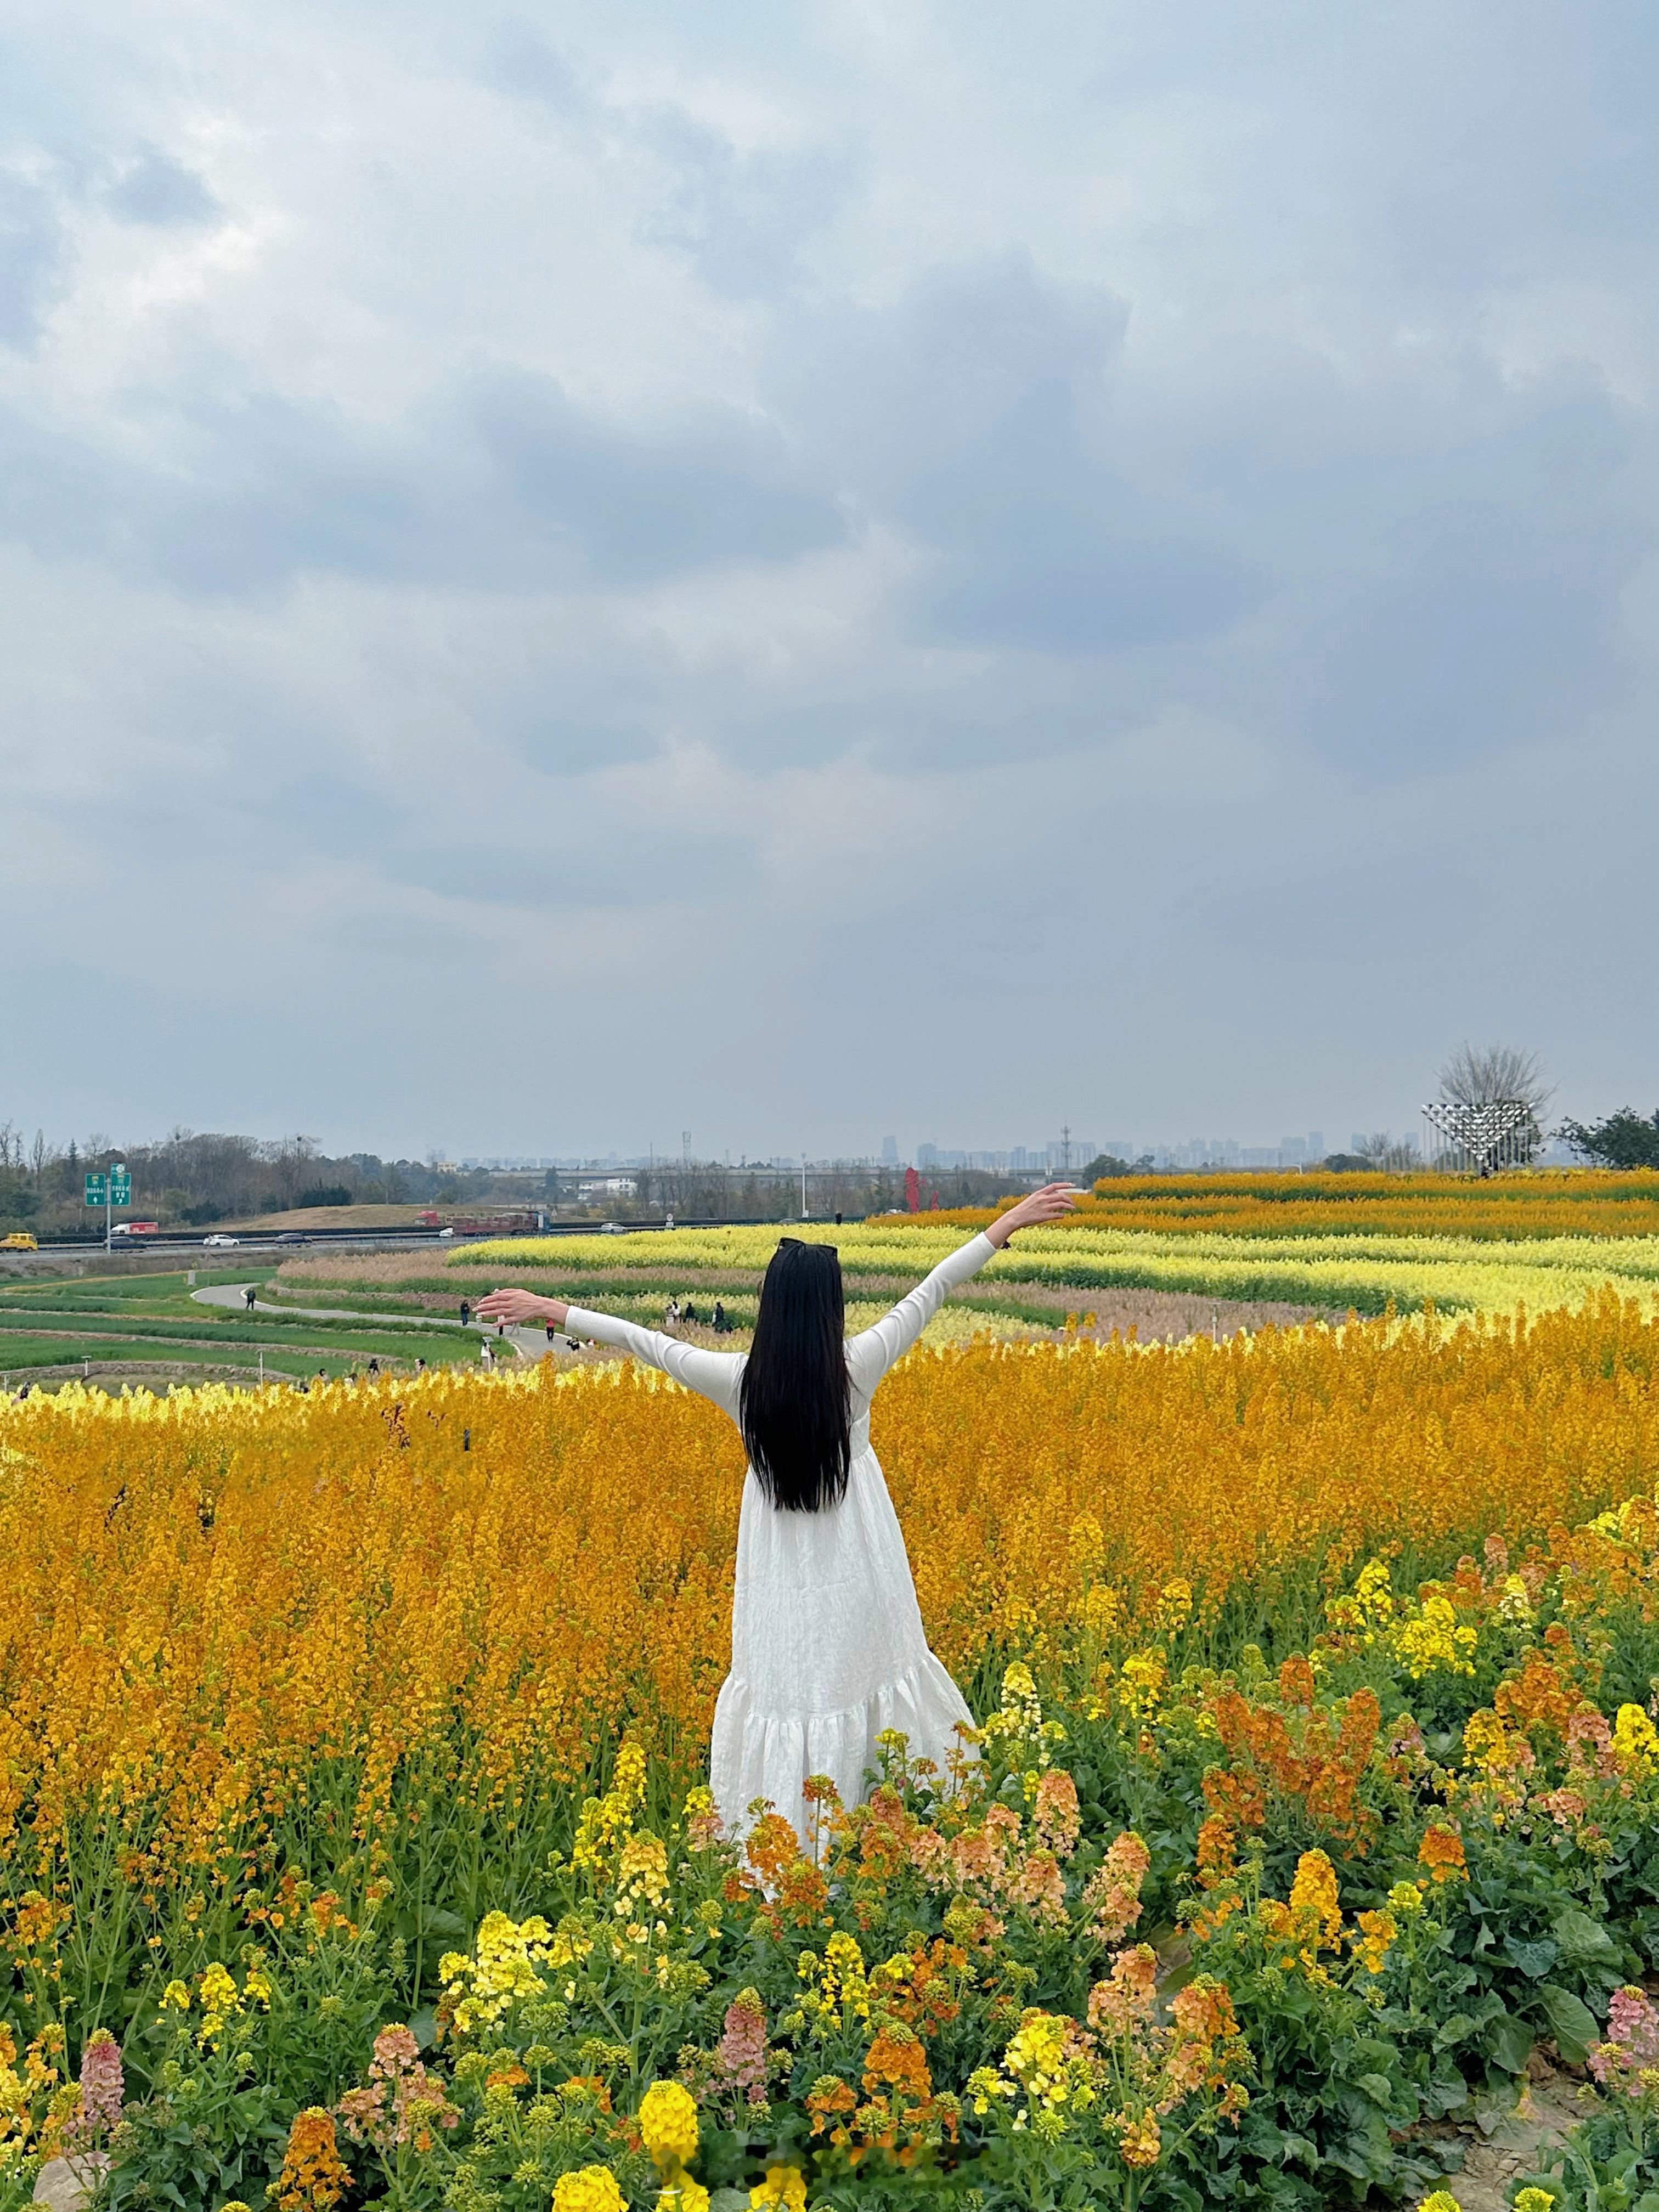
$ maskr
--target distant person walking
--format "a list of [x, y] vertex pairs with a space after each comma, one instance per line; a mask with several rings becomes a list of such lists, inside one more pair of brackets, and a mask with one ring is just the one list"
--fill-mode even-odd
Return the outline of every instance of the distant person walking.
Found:
[[480, 1357], [481, 1364], [486, 1370], [492, 1369], [494, 1364], [494, 1354], [488, 1337], [480, 1340]]
[[244, 1296], [246, 1310], [251, 1313], [255, 1310], [257, 1291], [256, 1285], [251, 1284], [246, 1286]]
[[732, 1325], [726, 1314], [722, 1301], [717, 1299], [714, 1304], [712, 1319], [712, 1327], [716, 1334], [730, 1333]]
[[459, 1316], [461, 1327], [465, 1328], [470, 1322], [471, 1312], [470, 1301], [463, 1297], [459, 1307]]
[[517, 1289], [494, 1290], [479, 1304], [480, 1316], [517, 1322], [542, 1318], [627, 1351], [716, 1403], [740, 1427], [748, 1455], [738, 1543], [731, 1669], [716, 1703], [710, 1774], [716, 1806], [729, 1833], [743, 1834], [752, 1802], [765, 1798], [806, 1837], [803, 1791], [809, 1776], [829, 1774], [848, 1807], [860, 1801], [884, 1730], [903, 1730], [912, 1758], [930, 1759], [942, 1774], [974, 1723], [958, 1688], [927, 1645], [899, 1523], [869, 1437], [870, 1402], [883, 1376], [916, 1340], [951, 1289], [975, 1274], [1017, 1231], [1060, 1218], [1076, 1202], [1069, 1186], [1052, 1183], [1023, 1200], [950, 1255], [873, 1327], [847, 1340], [840, 1257], [833, 1246], [781, 1238], [763, 1279], [752, 1347], [746, 1354], [706, 1350], [618, 1319]]

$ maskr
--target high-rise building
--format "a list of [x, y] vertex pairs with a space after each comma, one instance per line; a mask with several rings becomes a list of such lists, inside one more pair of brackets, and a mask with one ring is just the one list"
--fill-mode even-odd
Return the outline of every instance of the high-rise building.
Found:
[[896, 1136], [889, 1135], [882, 1139], [881, 1153], [881, 1162], [884, 1166], [898, 1164], [898, 1152]]

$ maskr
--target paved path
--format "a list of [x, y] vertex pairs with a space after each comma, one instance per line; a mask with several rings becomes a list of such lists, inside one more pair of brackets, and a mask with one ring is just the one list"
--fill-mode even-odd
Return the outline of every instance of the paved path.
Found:
[[[276, 1317], [354, 1322], [368, 1331], [386, 1323], [399, 1328], [421, 1328], [460, 1332], [464, 1326], [458, 1318], [404, 1313], [373, 1313], [354, 1309], [310, 1308], [262, 1300], [256, 1295], [252, 1314]], [[195, 1302], [234, 1310], [247, 1312], [246, 1292], [252, 1285], [223, 1284], [195, 1290], [191, 1295]], [[544, 1355], [549, 1347], [544, 1328], [508, 1328], [504, 1336], [523, 1357], [534, 1360]], [[470, 1322], [465, 1325], [465, 1334], [495, 1341], [495, 1330], [489, 1325]]]

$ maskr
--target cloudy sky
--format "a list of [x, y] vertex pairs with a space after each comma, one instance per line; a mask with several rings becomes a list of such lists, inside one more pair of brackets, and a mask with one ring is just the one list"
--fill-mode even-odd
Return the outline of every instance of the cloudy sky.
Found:
[[1655, 14], [1645, 0], [813, 0], [492, 10], [434, 0], [13, 0], [0, 53], [0, 1118], [137, 1139], [179, 1121], [391, 1151], [776, 1150], [1038, 1142], [1060, 1127], [1144, 1138], [1399, 1125], [1463, 1036], [1540, 1049], [1575, 1114], [1659, 1103], [1659, 966], [1654, 957], [1659, 649]]

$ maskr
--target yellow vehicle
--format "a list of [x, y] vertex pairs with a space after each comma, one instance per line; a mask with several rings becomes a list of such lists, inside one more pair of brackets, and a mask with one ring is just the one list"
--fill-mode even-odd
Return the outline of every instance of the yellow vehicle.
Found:
[[0, 1239], [0, 1250], [35, 1251], [39, 1249], [38, 1241], [32, 1233], [25, 1231], [14, 1231]]

